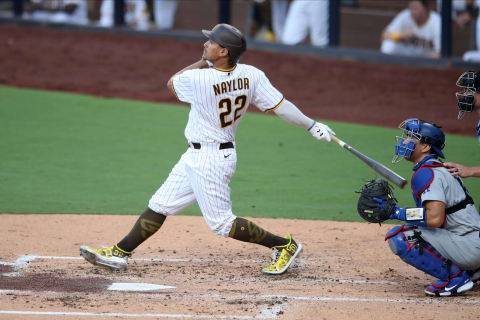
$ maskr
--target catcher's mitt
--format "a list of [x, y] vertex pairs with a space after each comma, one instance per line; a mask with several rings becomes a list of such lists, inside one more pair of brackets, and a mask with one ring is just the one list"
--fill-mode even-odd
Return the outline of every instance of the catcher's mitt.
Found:
[[360, 216], [367, 221], [373, 223], [380, 223], [389, 219], [390, 214], [394, 209], [397, 203], [392, 191], [391, 187], [388, 182], [382, 179], [376, 179], [368, 182], [364, 185], [359, 193], [361, 193], [360, 197], [358, 201], [357, 209]]

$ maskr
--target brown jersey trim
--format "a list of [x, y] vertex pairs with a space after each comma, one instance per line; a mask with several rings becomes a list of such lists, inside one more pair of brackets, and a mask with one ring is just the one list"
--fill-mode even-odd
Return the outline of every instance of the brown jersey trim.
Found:
[[233, 71], [236, 67], [238, 65], [234, 65], [232, 68], [228, 69], [214, 68], [216, 70], [224, 72], [229, 72]]
[[172, 91], [177, 99], [177, 100], [181, 100], [179, 99], [174, 87], [174, 83], [173, 78], [171, 82], [171, 87]]
[[268, 109], [264, 111], [265, 113], [273, 111], [279, 107], [283, 102], [285, 100], [284, 96], [279, 103], [275, 106], [272, 108]]

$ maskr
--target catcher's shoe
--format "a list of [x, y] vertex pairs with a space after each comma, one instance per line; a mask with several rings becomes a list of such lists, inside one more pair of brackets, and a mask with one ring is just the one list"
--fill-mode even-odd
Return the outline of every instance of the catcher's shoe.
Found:
[[110, 269], [114, 271], [122, 271], [127, 269], [127, 265], [128, 257], [131, 257], [131, 252], [127, 252], [119, 248], [115, 245], [109, 248], [95, 249], [85, 245], [80, 246], [80, 255], [86, 260], [91, 263], [95, 265], [102, 266]]
[[295, 242], [290, 234], [286, 234], [286, 238], [289, 239], [289, 243], [285, 245], [273, 247], [272, 261], [271, 265], [262, 269], [262, 272], [268, 274], [281, 274], [285, 272], [294, 260], [302, 250], [302, 245]]
[[440, 280], [433, 283], [425, 289], [425, 293], [431, 296], [450, 296], [465, 293], [473, 288], [473, 283], [465, 270], [460, 275], [449, 279], [445, 281]]

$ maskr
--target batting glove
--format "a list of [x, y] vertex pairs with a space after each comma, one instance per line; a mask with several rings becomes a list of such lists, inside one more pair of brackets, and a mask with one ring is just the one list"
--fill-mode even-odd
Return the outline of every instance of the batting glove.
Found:
[[319, 140], [324, 140], [330, 142], [331, 140], [331, 136], [329, 135], [334, 134], [335, 136], [335, 132], [328, 127], [327, 125], [314, 121], [312, 125], [308, 130], [312, 135], [315, 138]]

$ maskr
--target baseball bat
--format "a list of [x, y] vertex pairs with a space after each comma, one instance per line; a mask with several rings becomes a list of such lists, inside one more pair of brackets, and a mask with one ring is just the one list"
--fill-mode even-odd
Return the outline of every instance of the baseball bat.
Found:
[[331, 134], [331, 140], [335, 142], [352, 153], [364, 162], [374, 170], [385, 178], [401, 188], [404, 188], [407, 183], [407, 181], [402, 177], [377, 161], [372, 159], [365, 155], [360, 152], [335, 136], [335, 135]]

